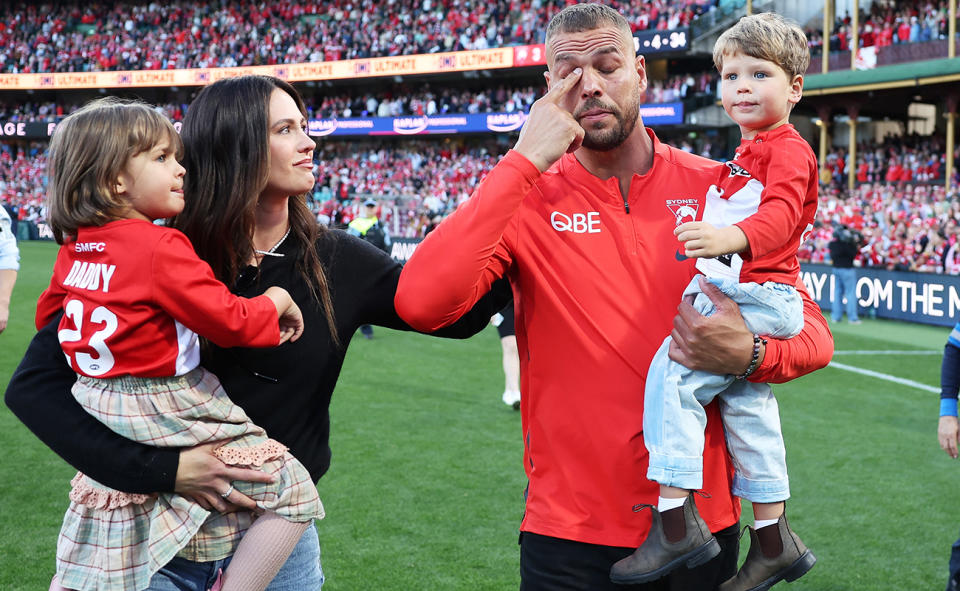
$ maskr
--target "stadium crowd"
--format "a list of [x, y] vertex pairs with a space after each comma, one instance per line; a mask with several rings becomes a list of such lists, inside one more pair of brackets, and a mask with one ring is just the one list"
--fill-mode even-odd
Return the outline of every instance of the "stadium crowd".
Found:
[[[161, 3], [147, 0], [130, 0], [109, 5], [72, 2], [9, 2], [0, 7], [0, 73], [76, 72], [242, 66], [324, 61], [476, 49], [542, 42], [545, 25], [551, 16], [566, 4], [565, 0], [522, 0], [485, 3], [472, 0], [369, 0], [360, 4], [343, 0], [319, 3], [308, 0], [289, 0], [260, 4], [239, 4], [218, 0]], [[947, 35], [947, 1], [912, 0], [907, 2], [874, 1], [860, 19], [860, 40], [863, 47], [931, 41]], [[719, 0], [614, 0], [610, 3], [625, 15], [634, 30], [666, 30], [689, 25], [698, 16], [715, 8]], [[831, 34], [831, 49], [849, 50], [851, 18], [848, 14], [838, 19]], [[822, 45], [822, 31], [808, 30], [812, 53], [818, 54]]]
[[357, 214], [359, 201], [372, 197], [380, 202], [381, 216], [392, 235], [406, 237], [422, 236], [426, 227], [437, 217], [449, 213], [470, 196], [474, 188], [509, 147], [492, 140], [465, 143], [446, 141], [413, 140], [392, 147], [378, 142], [325, 143], [317, 146], [317, 178], [312, 205], [321, 222], [333, 226], [344, 226]]
[[[949, 3], [945, 0], [934, 2], [928, 0], [886, 1], [871, 2], [868, 11], [862, 11], [858, 18], [859, 30], [859, 42], [861, 47], [882, 47], [904, 43], [920, 43], [940, 39], [946, 39], [948, 35], [948, 11]], [[831, 31], [830, 44], [831, 51], [849, 51], [852, 38], [852, 17], [847, 11], [842, 17], [838, 16]], [[823, 31], [818, 29], [807, 29], [807, 35], [812, 55], [818, 55], [822, 52], [823, 38]]]
[[841, 225], [858, 232], [860, 240], [860, 250], [855, 262], [858, 266], [900, 271], [911, 271], [956, 274], [960, 273], [960, 206], [956, 193], [947, 194], [942, 185], [915, 184], [865, 183], [849, 193], [830, 187], [824, 189], [820, 201], [816, 226], [801, 248], [800, 259], [805, 262], [830, 263], [828, 245], [835, 232]]
[[[960, 195], [946, 192], [936, 166], [931, 174], [913, 172], [895, 179], [894, 170], [918, 170], [941, 144], [938, 138], [906, 137], [864, 146], [860, 153], [864, 163], [873, 160], [880, 166], [848, 193], [843, 182], [832, 182], [845, 177], [842, 149], [829, 155], [830, 182], [822, 185], [816, 224], [801, 250], [801, 261], [830, 263], [827, 245], [840, 224], [860, 233], [862, 240], [858, 264], [867, 267], [956, 274], [960, 271]], [[356, 142], [322, 141], [317, 146], [315, 171], [317, 183], [308, 200], [320, 223], [343, 228], [358, 212], [362, 201], [371, 197], [379, 201], [381, 215], [393, 237], [421, 237], [437, 221], [467, 199], [482, 178], [509, 146], [495, 139], [433, 140], [405, 138], [402, 143], [365, 141]], [[37, 224], [43, 222], [46, 160], [44, 143], [16, 143], [0, 145], [0, 195], [35, 234]]]
[[[84, 104], [79, 102], [65, 102], [61, 101], [55, 102], [36, 102], [0, 103], [0, 122], [56, 122], [80, 108]], [[186, 110], [186, 105], [182, 104], [167, 102], [155, 106], [172, 121], [181, 121]]]
[[412, 88], [402, 85], [395, 85], [391, 88], [377, 92], [361, 91], [331, 95], [315, 95], [305, 99], [308, 113], [311, 118], [385, 117], [416, 116], [459, 113], [527, 112], [532, 104], [545, 90], [545, 86], [499, 84], [495, 87], [477, 88], [456, 88], [448, 86], [431, 87], [429, 83]]
[[[378, 89], [376, 93], [368, 90], [359, 90], [344, 93], [307, 96], [306, 107], [311, 118], [352, 117], [388, 117], [461, 113], [514, 112], [527, 112], [532, 104], [546, 89], [541, 79], [537, 84], [522, 83], [472, 87], [432, 86], [428, 83], [413, 87], [403, 84], [395, 84], [387, 89]], [[674, 75], [664, 80], [651, 80], [643, 99], [647, 103], [659, 103], [681, 101], [696, 94], [715, 95], [718, 78], [715, 71]]]
[[32, 142], [24, 144], [0, 144], [0, 202], [9, 206], [16, 215], [13, 221], [24, 221], [21, 238], [34, 239], [38, 237], [37, 226], [45, 220], [44, 196], [46, 189], [46, 178], [47, 156], [45, 144]]
[[[541, 41], [545, 23], [566, 0], [524, 0], [481, 3], [470, 0], [369, 0], [365, 2], [290, 0], [260, 4], [239, 4], [216, 0], [195, 3], [128, 0], [108, 6], [76, 2], [6, 3], [0, 9], [0, 72], [30, 72], [176, 68], [318, 61], [478, 48]], [[828, 244], [835, 228], [842, 224], [858, 231], [864, 237], [859, 262], [864, 266], [953, 273], [960, 272], [957, 196], [943, 192], [944, 142], [938, 137], [908, 136], [859, 145], [855, 168], [857, 189], [845, 191], [849, 162], [844, 150], [838, 148], [826, 158], [817, 223], [801, 254], [805, 261], [829, 262]], [[470, 195], [479, 181], [507, 148], [495, 139], [402, 141], [320, 141], [316, 153], [316, 186], [309, 199], [319, 221], [336, 227], [350, 222], [363, 198], [375, 197], [393, 236], [418, 237]], [[518, 80], [495, 84], [392, 84], [387, 87], [335, 87], [306, 93], [308, 116], [314, 118], [526, 111], [543, 90], [543, 83]], [[947, 0], [875, 1], [860, 18], [863, 46], [921, 42], [943, 38], [947, 29]], [[0, 195], [32, 229], [44, 221], [45, 144], [14, 142], [0, 145]], [[612, 3], [627, 15], [634, 30], [676, 28], [716, 6], [718, 0], [626, 0]], [[716, 94], [717, 74], [711, 70], [651, 80], [645, 101], [652, 104]], [[1, 121], [54, 122], [81, 106], [43, 100], [0, 105]], [[835, 22], [833, 48], [842, 50], [849, 37], [850, 17], [846, 15]], [[157, 106], [174, 121], [181, 121], [187, 105], [169, 100]], [[695, 151], [685, 137], [668, 138], [684, 150]], [[699, 153], [717, 158], [718, 147], [707, 142]], [[812, 50], [822, 42], [818, 31], [809, 35]]]
[[[846, 151], [840, 147], [829, 153], [821, 170], [820, 204], [815, 228], [801, 248], [801, 261], [830, 262], [828, 246], [835, 230], [842, 225], [856, 231], [861, 238], [860, 253], [855, 261], [859, 266], [884, 268], [890, 270], [960, 274], [960, 248], [957, 244], [960, 219], [960, 193], [946, 193], [943, 181], [945, 166], [945, 141], [939, 136], [902, 135], [885, 137], [881, 142], [858, 143], [854, 191], [846, 191], [850, 163]], [[960, 177], [955, 171], [952, 186], [957, 188]], [[954, 158], [960, 158], [959, 148]]]
[[[9, 2], [0, 9], [0, 71], [7, 73], [72, 72], [242, 66], [324, 61], [441, 52], [541, 43], [547, 21], [567, 3], [563, 0], [529, 0], [482, 2], [471, 0], [385, 0], [314, 2], [310, 0], [285, 0], [263, 4], [239, 4], [220, 0], [156, 2], [151, 0], [130, 0], [109, 5], [74, 1], [62, 2]], [[665, 30], [687, 25], [698, 15], [714, 7], [716, 0], [615, 0], [610, 4], [622, 11], [635, 30], [654, 29]]]
[[[942, 137], [932, 136], [906, 135], [902, 136], [888, 136], [881, 142], [865, 142], [858, 144], [855, 174], [857, 183], [868, 183], [883, 182], [894, 183], [918, 181], [923, 182], [937, 182], [942, 180], [945, 168], [945, 142]], [[849, 167], [846, 149], [840, 148], [829, 153], [826, 159], [825, 165], [821, 167], [821, 176], [824, 181], [839, 185], [846, 185]], [[955, 152], [955, 158], [960, 157], [960, 149]]]
[[49, 102], [0, 103], [0, 121], [25, 122], [54, 122], [67, 115], [77, 107], [72, 104], [65, 104], [61, 102]]

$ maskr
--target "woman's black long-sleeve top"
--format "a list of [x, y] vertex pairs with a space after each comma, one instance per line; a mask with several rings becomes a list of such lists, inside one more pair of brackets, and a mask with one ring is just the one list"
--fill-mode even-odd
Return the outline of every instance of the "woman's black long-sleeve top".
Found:
[[[284, 257], [265, 256], [258, 267], [245, 268], [233, 292], [250, 298], [275, 284], [288, 290], [303, 312], [306, 329], [298, 341], [267, 349], [222, 349], [212, 346], [203, 352], [203, 366], [217, 375], [232, 400], [272, 437], [284, 443], [308, 469], [316, 482], [328, 470], [331, 460], [329, 402], [342, 367], [348, 341], [362, 323], [401, 329], [411, 330], [396, 314], [393, 300], [402, 267], [383, 252], [361, 240], [340, 231], [323, 232], [316, 245], [327, 276], [337, 331], [343, 347], [336, 346], [323, 313], [295, 266], [297, 245], [288, 239], [275, 251]], [[150, 447], [123, 438], [86, 413], [69, 393], [76, 376], [66, 363], [56, 336], [58, 318], [35, 336], [6, 390], [5, 402], [32, 431], [66, 461], [98, 481], [122, 491], [142, 493], [173, 491], [180, 449]], [[490, 319], [510, 298], [508, 285], [496, 286], [467, 316], [434, 335], [463, 339], [481, 331]]]

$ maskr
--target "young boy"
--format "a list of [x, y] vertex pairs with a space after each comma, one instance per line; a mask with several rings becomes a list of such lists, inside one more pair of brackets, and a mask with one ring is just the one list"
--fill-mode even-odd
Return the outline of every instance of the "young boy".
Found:
[[[701, 221], [678, 222], [675, 234], [684, 246], [686, 256], [697, 258], [696, 268], [738, 304], [749, 329], [755, 334], [751, 361], [741, 376], [717, 375], [689, 369], [668, 359], [669, 336], [653, 360], [646, 382], [643, 433], [649, 456], [648, 478], [661, 483], [659, 503], [653, 510], [653, 526], [646, 541], [629, 557], [615, 564], [610, 573], [615, 583], [639, 583], [659, 578], [685, 563], [690, 568], [711, 559], [721, 551], [697, 511], [691, 492], [703, 486], [704, 406], [719, 395], [728, 448], [735, 467], [733, 494], [752, 501], [756, 523], [750, 528], [751, 548], [739, 573], [721, 586], [722, 591], [762, 590], [784, 579], [791, 581], [806, 573], [817, 560], [790, 529], [783, 512], [789, 489], [777, 403], [769, 385], [746, 382], [765, 352], [766, 336], [789, 339], [803, 329], [802, 304], [795, 288], [800, 268], [795, 252], [812, 225], [817, 205], [817, 163], [810, 147], [787, 121], [792, 108], [800, 100], [809, 54], [804, 32], [772, 12], [745, 17], [719, 37], [714, 50], [714, 61], [721, 74], [722, 102], [727, 113], [739, 125], [743, 140], [719, 182], [709, 189]], [[695, 307], [706, 315], [715, 310], [695, 277], [683, 295], [696, 294]]]

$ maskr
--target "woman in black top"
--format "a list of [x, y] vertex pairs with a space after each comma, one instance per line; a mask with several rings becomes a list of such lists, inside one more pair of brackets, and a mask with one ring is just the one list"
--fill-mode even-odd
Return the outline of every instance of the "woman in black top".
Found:
[[[360, 239], [318, 226], [305, 203], [304, 195], [313, 188], [313, 140], [306, 135], [306, 113], [298, 91], [282, 80], [256, 75], [218, 81], [200, 92], [185, 116], [182, 132], [186, 155], [185, 209], [172, 223], [190, 238], [198, 254], [211, 265], [216, 276], [241, 296], [255, 296], [273, 284], [288, 289], [304, 314], [305, 330], [300, 340], [271, 349], [221, 349], [206, 343], [202, 364], [217, 375], [233, 401], [272, 437], [284, 443], [318, 481], [330, 466], [329, 403], [351, 336], [362, 323], [410, 330], [395, 312], [393, 301], [401, 267], [386, 254]], [[212, 456], [209, 445], [185, 450], [154, 448], [121, 438], [80, 408], [69, 393], [76, 376], [64, 362], [56, 333], [58, 319], [37, 333], [6, 391], [6, 403], [35, 434], [70, 464], [107, 486], [133, 493], [173, 491], [189, 496], [206, 507], [222, 511], [234, 506], [253, 509], [253, 501], [232, 490], [231, 481], [264, 479], [259, 471], [226, 466]], [[318, 589], [322, 583], [316, 529], [310, 528], [268, 590]], [[166, 588], [173, 579], [186, 580], [197, 589], [206, 589], [226, 561], [196, 562], [178, 556], [154, 577], [150, 589]], [[463, 338], [481, 331], [489, 318], [510, 299], [503, 285], [492, 292], [459, 322], [435, 335]]]

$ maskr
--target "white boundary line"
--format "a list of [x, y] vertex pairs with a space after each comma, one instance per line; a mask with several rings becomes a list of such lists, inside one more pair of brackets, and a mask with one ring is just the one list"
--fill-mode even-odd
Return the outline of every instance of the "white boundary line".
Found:
[[896, 383], [934, 393], [939, 393], [941, 389], [921, 383], [915, 381], [897, 377], [891, 375], [873, 371], [831, 361], [828, 367], [832, 367]]
[[848, 350], [846, 351], [835, 351], [833, 355], [916, 355], [943, 355], [943, 350], [935, 351], [914, 350], [906, 351], [876, 350]]

